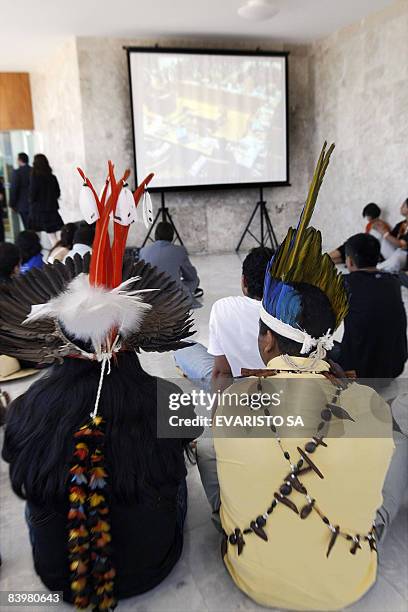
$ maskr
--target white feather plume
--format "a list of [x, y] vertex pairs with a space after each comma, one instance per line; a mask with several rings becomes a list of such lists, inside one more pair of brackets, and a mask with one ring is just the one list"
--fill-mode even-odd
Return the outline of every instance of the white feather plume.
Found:
[[137, 281], [140, 277], [131, 278], [112, 290], [108, 290], [102, 287], [90, 286], [88, 274], [80, 274], [70, 283], [65, 292], [47, 303], [33, 306], [30, 313], [24, 323], [32, 322], [41, 318], [50, 317], [58, 320], [63, 326], [69, 336], [86, 342], [91, 341], [96, 351], [103, 344], [112, 328], [117, 328], [121, 337], [125, 338], [127, 333], [139, 330], [143, 319], [152, 305], [142, 302], [142, 294], [148, 290], [127, 290], [128, 286]]
[[142, 212], [143, 220], [147, 230], [153, 223], [153, 207], [150, 194], [146, 188], [143, 194], [142, 207]]

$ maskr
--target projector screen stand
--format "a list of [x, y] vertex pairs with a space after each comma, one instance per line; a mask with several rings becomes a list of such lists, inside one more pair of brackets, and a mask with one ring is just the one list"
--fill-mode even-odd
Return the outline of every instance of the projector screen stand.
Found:
[[[268, 239], [271, 247], [275, 249], [278, 247], [278, 243], [268, 211], [266, 207], [266, 202], [263, 198], [263, 189], [261, 186], [260, 191], [260, 198], [253, 211], [235, 250], [238, 252], [247, 233], [257, 242], [259, 246], [263, 247], [267, 246]], [[260, 215], [260, 237], [255, 236], [251, 229], [251, 225], [258, 211]]]
[[157, 212], [152, 225], [151, 225], [142, 245], [144, 247], [150, 238], [152, 232], [154, 228], [158, 222], [166, 222], [170, 223], [174, 231], [175, 236], [175, 240], [178, 240], [181, 245], [184, 246], [182, 240], [174, 223], [170, 213], [168, 209], [165, 205], [165, 196], [164, 192], [161, 192], [161, 205]]

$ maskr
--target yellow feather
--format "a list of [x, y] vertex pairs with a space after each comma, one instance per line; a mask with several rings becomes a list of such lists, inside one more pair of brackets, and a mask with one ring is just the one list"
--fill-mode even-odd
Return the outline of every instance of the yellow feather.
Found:
[[336, 328], [341, 323], [348, 311], [348, 300], [344, 285], [342, 274], [338, 273], [336, 268], [329, 256], [322, 253], [322, 247], [321, 232], [312, 227], [308, 227], [314, 210], [318, 195], [321, 186], [335, 145], [333, 143], [326, 152], [327, 143], [325, 142], [322, 148], [313, 177], [305, 205], [302, 211], [297, 229], [289, 228], [287, 235], [276, 254], [270, 269], [271, 276], [286, 282], [303, 282], [316, 286], [326, 294], [330, 302], [336, 317]]

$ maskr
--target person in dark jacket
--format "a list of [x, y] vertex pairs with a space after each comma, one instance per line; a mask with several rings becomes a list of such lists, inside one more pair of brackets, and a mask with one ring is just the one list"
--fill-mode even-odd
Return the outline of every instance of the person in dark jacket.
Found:
[[18, 168], [13, 170], [11, 182], [10, 201], [10, 208], [20, 215], [24, 229], [28, 229], [29, 217], [29, 195], [30, 177], [32, 168], [29, 164], [29, 158], [27, 154], [23, 152], [19, 153], [17, 158]]
[[24, 230], [17, 236], [15, 244], [19, 250], [21, 258], [21, 266], [20, 270], [22, 274], [24, 274], [33, 268], [37, 268], [41, 269], [44, 265], [42, 253], [42, 247], [38, 236], [33, 230]]
[[4, 242], [5, 237], [4, 224], [4, 217], [6, 213], [7, 203], [6, 196], [6, 192], [4, 182], [4, 177], [0, 175], [0, 243]]
[[337, 360], [344, 370], [355, 370], [358, 377], [376, 379], [392, 379], [402, 374], [407, 357], [407, 318], [401, 295], [401, 287], [397, 276], [376, 269], [380, 254], [380, 242], [375, 238], [367, 234], [355, 234], [346, 243], [346, 264], [351, 274], [344, 276], [349, 295], [349, 311], [344, 320], [344, 334]]
[[173, 244], [174, 232], [172, 225], [167, 222], [160, 222], [157, 226], [155, 234], [155, 242], [140, 249], [139, 258], [167, 273], [177, 282], [181, 284], [193, 297], [202, 297], [203, 291], [199, 286], [199, 278], [196, 269], [190, 261], [187, 251], [184, 246]]
[[59, 214], [59, 207], [58, 200], [60, 196], [60, 188], [57, 178], [53, 174], [47, 158], [42, 154], [37, 154], [34, 158], [33, 168], [30, 183], [30, 200], [29, 219], [30, 229], [38, 232], [43, 231], [47, 233], [52, 246], [57, 242], [56, 232], [62, 228], [63, 222]]

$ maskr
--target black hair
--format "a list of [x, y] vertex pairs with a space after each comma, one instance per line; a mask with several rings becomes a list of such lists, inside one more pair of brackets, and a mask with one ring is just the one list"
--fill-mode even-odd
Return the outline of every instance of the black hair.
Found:
[[9, 278], [13, 275], [14, 270], [20, 261], [20, 252], [17, 246], [15, 244], [4, 242], [0, 244], [0, 277], [5, 278]]
[[172, 226], [170, 223], [161, 221], [163, 222], [159, 222], [156, 228], [155, 235], [155, 240], [163, 240], [165, 241], [172, 242], [174, 237], [174, 231]]
[[95, 224], [89, 225], [84, 222], [78, 225], [74, 233], [73, 238], [73, 244], [84, 244], [91, 247], [93, 243], [95, 235]]
[[345, 250], [346, 256], [350, 256], [357, 268], [364, 268], [375, 267], [379, 261], [381, 246], [379, 241], [372, 235], [364, 233], [359, 233], [354, 235], [347, 240], [345, 244]]
[[251, 250], [243, 261], [242, 270], [248, 294], [248, 297], [255, 299], [261, 300], [263, 293], [264, 279], [267, 266], [274, 253], [272, 249], [265, 247], [256, 247]]
[[[299, 319], [297, 322], [300, 328], [304, 330], [314, 338], [318, 338], [324, 335], [330, 329], [332, 333], [335, 328], [335, 316], [328, 297], [318, 288], [312, 285], [305, 283], [290, 283], [301, 296], [301, 311]], [[265, 335], [269, 330], [273, 334], [277, 341], [279, 349], [282, 354], [287, 354], [293, 356], [301, 356], [300, 352], [302, 345], [292, 340], [282, 336], [271, 329], [261, 320], [259, 331], [260, 335]]]
[[23, 264], [30, 260], [33, 257], [41, 252], [42, 248], [40, 240], [36, 232], [31, 230], [24, 230], [19, 233], [16, 239], [15, 243], [19, 250], [21, 256], [21, 260]]
[[362, 215], [364, 217], [370, 217], [371, 219], [375, 219], [379, 218], [381, 214], [381, 210], [379, 206], [373, 202], [368, 204], [363, 208]]
[[43, 154], [35, 154], [33, 162], [33, 169], [32, 171], [33, 175], [37, 175], [50, 176], [52, 173], [52, 169], [49, 164], [47, 157]]
[[[66, 358], [62, 364], [53, 366], [47, 375], [34, 383], [24, 394], [13, 401], [9, 408], [2, 456], [4, 460], [10, 463], [10, 478], [13, 490], [19, 497], [41, 504], [54, 504], [66, 501], [69, 479], [69, 463], [75, 444], [74, 433], [87, 422], [95, 400], [100, 376], [100, 364], [91, 360]], [[180, 478], [180, 471], [184, 472], [184, 466], [180, 466], [180, 455], [175, 445], [157, 438], [157, 405], [168, 405], [168, 395], [179, 388], [165, 381], [158, 385], [158, 379], [146, 373], [142, 368], [135, 352], [117, 354], [117, 359], [112, 364], [111, 374], [105, 377], [98, 412], [105, 420], [105, 451], [106, 466], [111, 476], [110, 485], [112, 497], [123, 503], [135, 502], [145, 482], [157, 482], [157, 476], [150, 471], [159, 460], [164, 482], [174, 482]], [[187, 441], [180, 444], [180, 449], [187, 447]]]
[[28, 155], [24, 152], [20, 152], [18, 155], [18, 160], [25, 164], [27, 164], [29, 163], [29, 159]]

